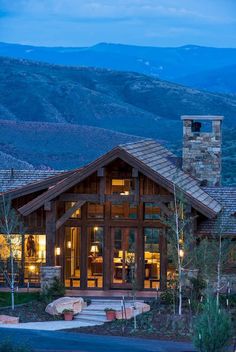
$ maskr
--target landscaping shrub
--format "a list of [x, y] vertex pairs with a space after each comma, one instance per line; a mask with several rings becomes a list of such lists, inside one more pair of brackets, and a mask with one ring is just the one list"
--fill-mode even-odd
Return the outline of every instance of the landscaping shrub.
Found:
[[46, 303], [48, 303], [53, 300], [57, 298], [62, 297], [65, 295], [65, 288], [64, 284], [59, 278], [55, 277], [53, 280], [52, 285], [49, 287], [44, 289], [44, 290], [41, 294], [41, 300], [45, 302]]
[[231, 321], [229, 315], [225, 311], [218, 308], [216, 302], [215, 298], [209, 297], [203, 306], [203, 311], [196, 319], [194, 325], [194, 332], [193, 341], [197, 349], [202, 352], [220, 352], [224, 350], [228, 343], [231, 337]]
[[15, 344], [12, 342], [7, 340], [7, 341], [2, 342], [0, 345], [0, 352], [33, 352], [32, 348], [24, 345]]

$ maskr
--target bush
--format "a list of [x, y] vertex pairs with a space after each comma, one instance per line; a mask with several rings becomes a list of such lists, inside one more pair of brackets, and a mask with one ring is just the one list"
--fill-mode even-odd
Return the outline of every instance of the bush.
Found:
[[221, 310], [217, 307], [216, 299], [211, 297], [203, 304], [203, 311], [196, 319], [194, 325], [194, 332], [193, 341], [197, 349], [202, 352], [220, 352], [224, 350], [228, 343], [231, 337], [231, 321], [229, 315], [225, 311]]
[[171, 305], [175, 303], [176, 299], [176, 292], [175, 290], [171, 288], [168, 288], [160, 294], [160, 299], [161, 303], [168, 305]]
[[0, 352], [33, 352], [32, 348], [24, 345], [15, 344], [10, 341], [5, 341], [0, 344]]
[[57, 298], [62, 297], [65, 295], [65, 288], [64, 284], [59, 278], [55, 277], [51, 286], [45, 289], [44, 290], [41, 294], [41, 300], [47, 303]]

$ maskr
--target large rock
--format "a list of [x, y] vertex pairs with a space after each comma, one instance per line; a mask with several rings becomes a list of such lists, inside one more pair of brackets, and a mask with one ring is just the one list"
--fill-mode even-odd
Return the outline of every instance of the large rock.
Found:
[[133, 318], [133, 317], [146, 312], [150, 311], [150, 306], [147, 304], [140, 302], [135, 302], [135, 308], [131, 307], [127, 307], [125, 310], [125, 311], [120, 310], [116, 311], [116, 319], [129, 319]]
[[81, 312], [82, 310], [86, 305], [86, 304], [83, 299], [84, 298], [78, 297], [62, 297], [52, 302], [46, 307], [45, 311], [50, 314], [53, 315], [60, 315], [66, 309], [73, 310], [74, 314], [77, 314]]
[[19, 322], [19, 317], [15, 317], [6, 315], [0, 315], [0, 324], [18, 324]]

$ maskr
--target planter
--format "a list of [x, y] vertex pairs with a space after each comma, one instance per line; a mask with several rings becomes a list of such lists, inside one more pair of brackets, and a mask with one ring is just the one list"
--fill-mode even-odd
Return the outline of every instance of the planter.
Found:
[[108, 321], [112, 321], [115, 320], [116, 316], [116, 311], [112, 310], [108, 311], [106, 311], [106, 317]]
[[64, 314], [63, 312], [64, 318], [64, 320], [67, 321], [72, 321], [73, 319], [73, 312], [65, 312]]

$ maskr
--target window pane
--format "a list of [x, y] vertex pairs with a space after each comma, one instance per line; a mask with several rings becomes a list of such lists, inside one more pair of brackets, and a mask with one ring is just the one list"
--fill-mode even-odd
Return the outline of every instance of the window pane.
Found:
[[98, 219], [99, 218], [103, 218], [104, 216], [104, 206], [100, 204], [92, 203], [88, 203], [88, 218], [94, 218]]
[[65, 250], [64, 248], [65, 254], [65, 286], [70, 287], [80, 287], [80, 257], [81, 243], [80, 228], [78, 227], [65, 227]]
[[157, 203], [145, 203], [145, 208], [144, 206], [145, 211], [144, 213], [144, 217], [147, 221], [149, 219], [156, 220], [160, 218], [160, 208]]
[[[80, 218], [81, 216], [81, 210], [80, 208], [76, 210], [70, 217], [71, 218]], [[69, 210], [72, 207], [77, 203], [75, 202], [65, 202], [65, 211]]]
[[115, 219], [137, 219], [137, 205], [133, 204], [125, 203], [121, 203], [123, 204], [112, 204], [112, 218]]
[[147, 288], [154, 288], [158, 287], [159, 289], [160, 281], [160, 261], [159, 238], [159, 232], [160, 230], [156, 228], [145, 228], [144, 233], [144, 248], [145, 270], [145, 278], [144, 287]]
[[104, 236], [103, 227], [89, 227], [88, 232], [88, 250], [87, 257], [88, 263], [87, 282], [87, 286], [90, 287], [97, 287], [102, 288], [103, 286], [103, 248]]
[[35, 284], [39, 283], [40, 273], [40, 269], [42, 264], [46, 263], [46, 235], [40, 234], [41, 235], [35, 234], [29, 234], [24, 236], [25, 239], [24, 244], [25, 262], [24, 275], [24, 279], [25, 283], [29, 282], [31, 284]]
[[134, 189], [134, 180], [132, 179], [112, 179], [112, 194], [116, 194], [127, 195], [132, 194]]

